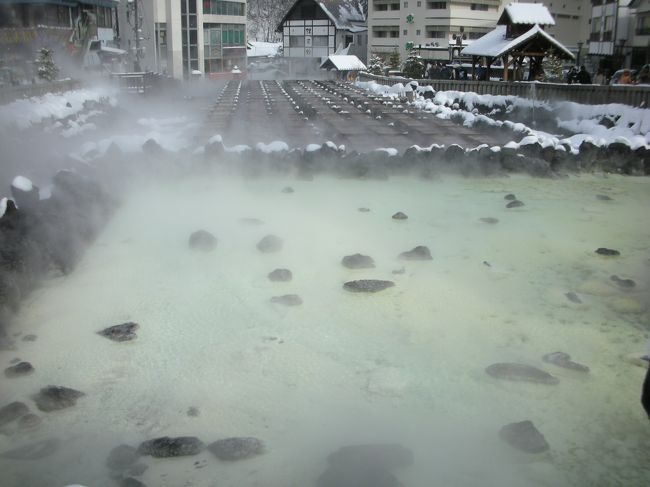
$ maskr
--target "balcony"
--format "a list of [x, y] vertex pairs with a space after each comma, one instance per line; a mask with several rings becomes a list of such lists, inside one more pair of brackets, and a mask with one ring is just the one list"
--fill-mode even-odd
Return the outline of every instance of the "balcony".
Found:
[[635, 35], [642, 36], [650, 35], [650, 27], [644, 27], [642, 28], [637, 28], [635, 31]]

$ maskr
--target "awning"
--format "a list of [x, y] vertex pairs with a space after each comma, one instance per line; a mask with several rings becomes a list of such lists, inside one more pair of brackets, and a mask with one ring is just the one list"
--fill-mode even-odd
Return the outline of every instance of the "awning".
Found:
[[361, 71], [367, 69], [365, 65], [361, 62], [357, 56], [351, 55], [331, 55], [320, 66], [321, 69], [335, 69], [339, 71]]

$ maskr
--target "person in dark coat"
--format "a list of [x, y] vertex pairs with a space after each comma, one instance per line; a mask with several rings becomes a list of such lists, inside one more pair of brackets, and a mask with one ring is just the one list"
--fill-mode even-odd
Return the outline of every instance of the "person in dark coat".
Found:
[[572, 84], [576, 81], [577, 71], [575, 67], [571, 67], [566, 76], [566, 81], [568, 84]]
[[576, 82], [577, 82], [581, 84], [591, 84], [592, 82], [590, 74], [587, 71], [584, 65], [580, 67], [580, 69], [576, 75]]
[[[650, 366], [646, 374], [645, 379], [642, 388], [641, 403], [644, 409], [647, 414], [650, 420]], [[650, 362], [650, 355], [647, 355], [641, 358]]]

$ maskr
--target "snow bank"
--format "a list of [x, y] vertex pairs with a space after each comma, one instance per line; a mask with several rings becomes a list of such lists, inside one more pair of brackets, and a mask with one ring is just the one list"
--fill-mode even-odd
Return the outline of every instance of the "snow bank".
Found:
[[100, 101], [100, 99], [108, 97], [111, 104], [115, 105], [116, 101], [112, 96], [112, 90], [105, 88], [95, 88], [70, 91], [57, 94], [49, 93], [39, 97], [17, 100], [9, 104], [0, 106], [0, 128], [16, 127], [22, 130], [51, 118], [59, 119], [73, 115], [83, 110], [84, 101]]
[[287, 143], [282, 141], [274, 141], [269, 144], [259, 143], [255, 147], [260, 151], [268, 154], [276, 152], [289, 151], [289, 147]]
[[6, 211], [8, 200], [8, 198], [4, 197], [1, 199], [0, 200], [0, 217], [1, 219], [4, 215]]
[[12, 182], [12, 186], [22, 191], [27, 192], [32, 191], [33, 187], [33, 183], [27, 178], [23, 176], [16, 176]]

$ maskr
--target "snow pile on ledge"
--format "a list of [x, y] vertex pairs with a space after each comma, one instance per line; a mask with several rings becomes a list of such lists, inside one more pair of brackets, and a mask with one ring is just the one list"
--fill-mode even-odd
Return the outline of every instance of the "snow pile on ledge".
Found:
[[272, 153], [277, 152], [289, 151], [289, 147], [287, 143], [282, 141], [274, 141], [269, 144], [258, 143], [255, 148], [264, 153], [268, 154]]
[[4, 215], [6, 211], [8, 200], [8, 198], [4, 197], [0, 199], [0, 217], [1, 219]]
[[[431, 113], [442, 119], [452, 119], [470, 128], [478, 123], [496, 127], [503, 127], [522, 134], [523, 138], [519, 143], [511, 142], [506, 147], [517, 148], [523, 145], [538, 143], [544, 147], [553, 147], [558, 150], [566, 150], [566, 146], [570, 146], [572, 152], [577, 152], [583, 141], [588, 141], [598, 146], [606, 146], [614, 142], [626, 144], [634, 150], [641, 147], [650, 148], [650, 109], [638, 108], [620, 104], [594, 105], [585, 105], [572, 102], [546, 102], [509, 95], [482, 95], [472, 92], [448, 91], [437, 91], [431, 100], [419, 96], [410, 105], [417, 109]], [[507, 114], [513, 113], [517, 109], [521, 109], [524, 114], [536, 109], [553, 114], [558, 131], [565, 134], [551, 134], [534, 128], [528, 125], [529, 121], [496, 120], [490, 116], [502, 110]], [[372, 81], [355, 83], [358, 87], [393, 100], [404, 95], [404, 85], [400, 83], [390, 87]], [[608, 118], [611, 122], [609, 127], [601, 123], [604, 118]], [[417, 92], [421, 94], [434, 91], [418, 88]], [[480, 114], [478, 107], [491, 111], [486, 114]]]
[[115, 106], [116, 100], [111, 96], [112, 91], [107, 88], [94, 88], [92, 89], [80, 89], [57, 94], [49, 93], [39, 97], [17, 100], [9, 104], [0, 106], [0, 128], [16, 127], [22, 130], [51, 118], [59, 119], [73, 115], [83, 110], [84, 101], [98, 101], [108, 97], [111, 104]]
[[25, 177], [20, 175], [16, 176], [12, 182], [12, 186], [19, 190], [26, 192], [32, 191], [33, 185], [32, 181]]

